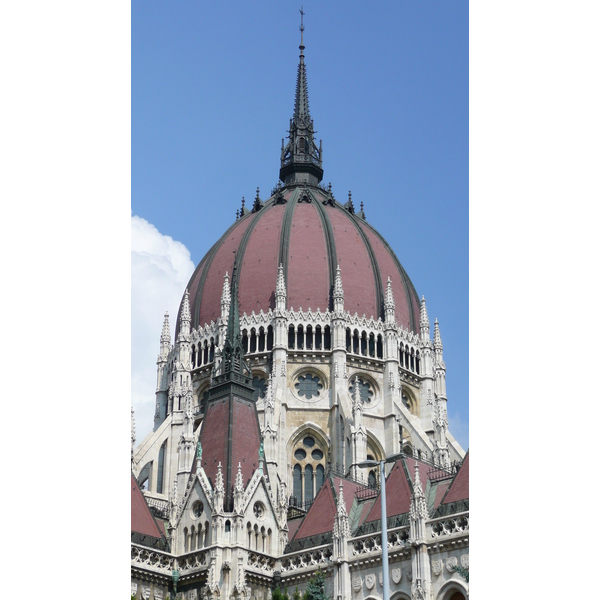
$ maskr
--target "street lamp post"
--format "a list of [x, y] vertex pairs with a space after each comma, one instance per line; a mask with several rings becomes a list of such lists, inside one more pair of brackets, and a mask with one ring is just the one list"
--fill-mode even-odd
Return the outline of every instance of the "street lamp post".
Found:
[[383, 597], [383, 600], [389, 600], [390, 596], [389, 581], [388, 549], [387, 546], [387, 520], [386, 497], [385, 470], [385, 463], [394, 462], [405, 455], [401, 452], [380, 461], [368, 460], [357, 464], [358, 467], [363, 468], [373, 467], [378, 465], [380, 469], [381, 493], [381, 536], [382, 558]]

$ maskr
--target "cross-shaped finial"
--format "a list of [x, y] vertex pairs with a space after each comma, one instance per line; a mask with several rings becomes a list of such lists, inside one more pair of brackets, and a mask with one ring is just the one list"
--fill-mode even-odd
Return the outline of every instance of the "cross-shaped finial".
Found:
[[303, 7], [302, 5], [300, 10], [301, 18], [301, 26], [300, 24], [301, 38], [300, 49], [302, 54], [303, 48], [304, 50], [303, 37], [304, 27], [303, 22], [304, 10], [303, 12]]

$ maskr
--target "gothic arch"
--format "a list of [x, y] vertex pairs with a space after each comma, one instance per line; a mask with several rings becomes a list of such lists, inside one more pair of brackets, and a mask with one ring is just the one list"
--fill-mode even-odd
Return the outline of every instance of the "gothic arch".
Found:
[[308, 435], [314, 436], [325, 452], [329, 451], [331, 447], [331, 439], [318, 425], [312, 422], [306, 422], [296, 429], [290, 437], [287, 444], [287, 454], [290, 458], [294, 446], [303, 438]]
[[[419, 403], [413, 391], [408, 388], [408, 386], [402, 386], [401, 387], [401, 402], [409, 411], [413, 415], [420, 417], [420, 410]], [[406, 407], [405, 399], [408, 404]]]
[[436, 600], [450, 600], [455, 592], [459, 592], [464, 595], [465, 599], [469, 597], [468, 594], [468, 586], [458, 579], [452, 579], [444, 584], [441, 588], [437, 596], [436, 595]]
[[390, 600], [411, 600], [409, 595], [403, 592], [398, 591], [394, 593], [390, 596]]

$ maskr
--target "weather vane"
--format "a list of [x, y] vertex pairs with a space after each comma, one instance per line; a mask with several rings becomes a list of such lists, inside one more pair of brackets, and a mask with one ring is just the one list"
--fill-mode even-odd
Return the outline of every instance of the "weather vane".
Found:
[[301, 15], [301, 23], [300, 27], [301, 35], [301, 47], [303, 47], [303, 30], [304, 32], [303, 18], [304, 14], [305, 14], [303, 10], [303, 5], [301, 5], [300, 13]]

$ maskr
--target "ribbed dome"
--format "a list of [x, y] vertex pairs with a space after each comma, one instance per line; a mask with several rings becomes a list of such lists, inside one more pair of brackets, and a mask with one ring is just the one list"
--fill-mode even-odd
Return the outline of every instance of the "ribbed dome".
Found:
[[280, 189], [264, 203], [259, 201], [230, 227], [204, 257], [193, 274], [188, 285], [192, 324], [192, 329], [217, 321], [221, 314], [221, 298], [225, 273], [232, 275], [235, 260], [237, 269], [240, 315], [269, 311], [275, 307], [275, 291], [279, 264], [283, 265], [287, 295], [287, 308], [324, 311], [332, 307], [332, 296], [336, 267], [340, 265], [344, 296], [344, 310], [360, 316], [383, 318], [384, 291], [388, 276], [392, 282], [397, 324], [414, 332], [419, 328], [419, 300], [412, 283], [392, 250], [380, 234], [364, 220], [334, 200], [330, 192], [317, 185], [292, 185]]

